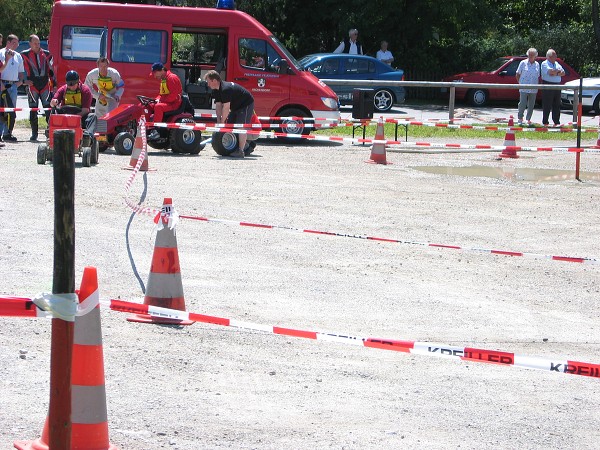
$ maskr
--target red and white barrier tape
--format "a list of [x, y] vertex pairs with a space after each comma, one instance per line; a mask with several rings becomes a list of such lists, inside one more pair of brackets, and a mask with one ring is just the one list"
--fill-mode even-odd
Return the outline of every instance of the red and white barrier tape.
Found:
[[[385, 123], [392, 123], [400, 125], [425, 126], [429, 127], [455, 129], [467, 129], [491, 131], [512, 131], [535, 132], [554, 132], [565, 133], [576, 132], [577, 128], [564, 126], [558, 127], [537, 127], [515, 126], [508, 126], [504, 127], [496, 126], [471, 125], [463, 124], [437, 123], [430, 123], [419, 121], [408, 121], [401, 119], [385, 119]], [[586, 133], [589, 132], [598, 133], [600, 129], [596, 128], [582, 128], [582, 132]]]
[[161, 209], [146, 207], [135, 203], [128, 198], [129, 190], [147, 155], [146, 123], [143, 115], [138, 122], [138, 131], [141, 137], [143, 145], [139, 156], [135, 166], [125, 185], [124, 203], [136, 214], [141, 215], [147, 215], [154, 218], [161, 212]]
[[[315, 340], [401, 352], [406, 353], [509, 366], [583, 376], [600, 379], [600, 364], [577, 361], [569, 359], [545, 358], [517, 354], [509, 352], [468, 347], [460, 347], [434, 343], [371, 337], [354, 336], [347, 333], [324, 332], [252, 323], [244, 321], [177, 310], [113, 299], [109, 301], [100, 301], [101, 305], [108, 306], [111, 310], [128, 313], [149, 315], [155, 317], [198, 322], [234, 328], [245, 331], [249, 330], [270, 334]], [[38, 309], [29, 298], [0, 297], [0, 316], [36, 317], [34, 309]]]
[[425, 247], [429, 247], [459, 250], [465, 252], [470, 252], [480, 254], [487, 254], [520, 257], [527, 257], [537, 259], [547, 259], [557, 261], [561, 261], [588, 264], [600, 264], [600, 258], [596, 257], [578, 257], [551, 255], [503, 250], [486, 249], [474, 247], [464, 247], [455, 245], [441, 244], [426, 242], [421, 242], [363, 235], [349, 234], [345, 233], [298, 228], [287, 226], [263, 224], [248, 222], [243, 222], [223, 219], [194, 216], [180, 214], [179, 218], [208, 222], [221, 223], [246, 227], [252, 227], [266, 229], [277, 229], [305, 233], [340, 237], [353, 238], [365, 240], [414, 245]]

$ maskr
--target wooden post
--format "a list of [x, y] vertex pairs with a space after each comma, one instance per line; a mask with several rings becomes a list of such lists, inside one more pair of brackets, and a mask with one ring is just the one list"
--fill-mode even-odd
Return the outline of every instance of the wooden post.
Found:
[[[75, 134], [73, 130], [59, 130], [54, 133], [53, 159], [55, 212], [54, 223], [54, 243], [53, 294], [75, 293], [74, 263], [75, 243], [74, 198], [74, 158]], [[69, 450], [71, 442], [71, 375], [74, 322], [53, 318], [52, 323], [50, 377], [49, 428], [49, 448], [56, 450]]]
[[451, 125], [454, 121], [454, 116], [455, 96], [455, 86], [451, 86], [450, 88], [449, 97], [449, 122]]

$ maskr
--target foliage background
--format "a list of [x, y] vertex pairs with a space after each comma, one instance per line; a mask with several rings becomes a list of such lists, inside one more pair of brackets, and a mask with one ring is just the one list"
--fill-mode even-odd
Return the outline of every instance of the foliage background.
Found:
[[[366, 53], [374, 55], [383, 39], [387, 40], [396, 60], [396, 65], [406, 70], [409, 79], [425, 79], [434, 80], [459, 71], [476, 70], [498, 56], [513, 54], [524, 54], [529, 47], [536, 47], [542, 56], [550, 46], [583, 76], [600, 76], [598, 0], [368, 0], [237, 0], [236, 7], [254, 16], [277, 36], [297, 58], [310, 53], [332, 51], [345, 36], [350, 28], [357, 28]], [[35, 32], [43, 39], [48, 35], [53, 0], [0, 0], [0, 32], [5, 36], [13, 32], [23, 39]], [[151, 0], [131, 0], [127, 3], [145, 3], [181, 6], [197, 6], [214, 7], [217, 0], [165, 0], [158, 2]]]

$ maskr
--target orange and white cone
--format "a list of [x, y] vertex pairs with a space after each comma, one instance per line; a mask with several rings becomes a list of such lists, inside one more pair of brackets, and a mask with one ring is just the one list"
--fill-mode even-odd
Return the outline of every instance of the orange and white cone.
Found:
[[513, 116], [510, 116], [508, 124], [509, 129], [506, 133], [503, 145], [505, 147], [499, 156], [499, 158], [512, 158], [514, 159], [519, 158], [516, 145], [515, 136], [514, 130], [510, 129], [514, 126]]
[[[370, 160], [365, 162], [376, 164], [391, 164], [386, 161], [386, 146], [385, 142], [373, 142], [371, 147], [371, 151]], [[375, 134], [374, 141], [385, 141], [384, 128], [384, 124], [383, 117], [380, 116]]]
[[147, 147], [147, 143], [145, 129], [145, 121], [144, 117], [139, 119], [134, 145], [131, 156], [129, 165], [123, 169], [131, 170], [135, 169], [141, 154], [144, 149], [146, 149], [145, 156], [139, 169], [139, 171], [148, 171], [149, 169]]
[[[85, 267], [79, 293], [80, 305], [85, 311], [86, 307], [93, 307], [87, 314], [75, 317], [74, 328], [71, 382], [72, 395], [71, 418], [71, 449], [118, 450], [109, 441], [101, 328], [97, 271], [95, 267]], [[14, 441], [15, 448], [22, 450], [49, 450], [49, 422], [47, 418], [40, 438], [34, 441]]]
[[[155, 242], [155, 246], [144, 300], [144, 304], [154, 306], [185, 311], [185, 304], [175, 230], [178, 216], [173, 207], [171, 198], [165, 198], [161, 212], [155, 218], [158, 228]], [[193, 321], [162, 318], [144, 314], [136, 314], [127, 318], [128, 321], [135, 322], [168, 324], [185, 325], [192, 325]]]

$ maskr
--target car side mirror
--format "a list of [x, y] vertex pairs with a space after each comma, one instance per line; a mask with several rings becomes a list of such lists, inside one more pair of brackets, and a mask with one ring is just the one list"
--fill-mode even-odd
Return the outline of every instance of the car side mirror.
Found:
[[282, 59], [279, 61], [278, 68], [278, 72], [281, 74], [287, 74], [289, 71], [289, 65], [286, 59]]

